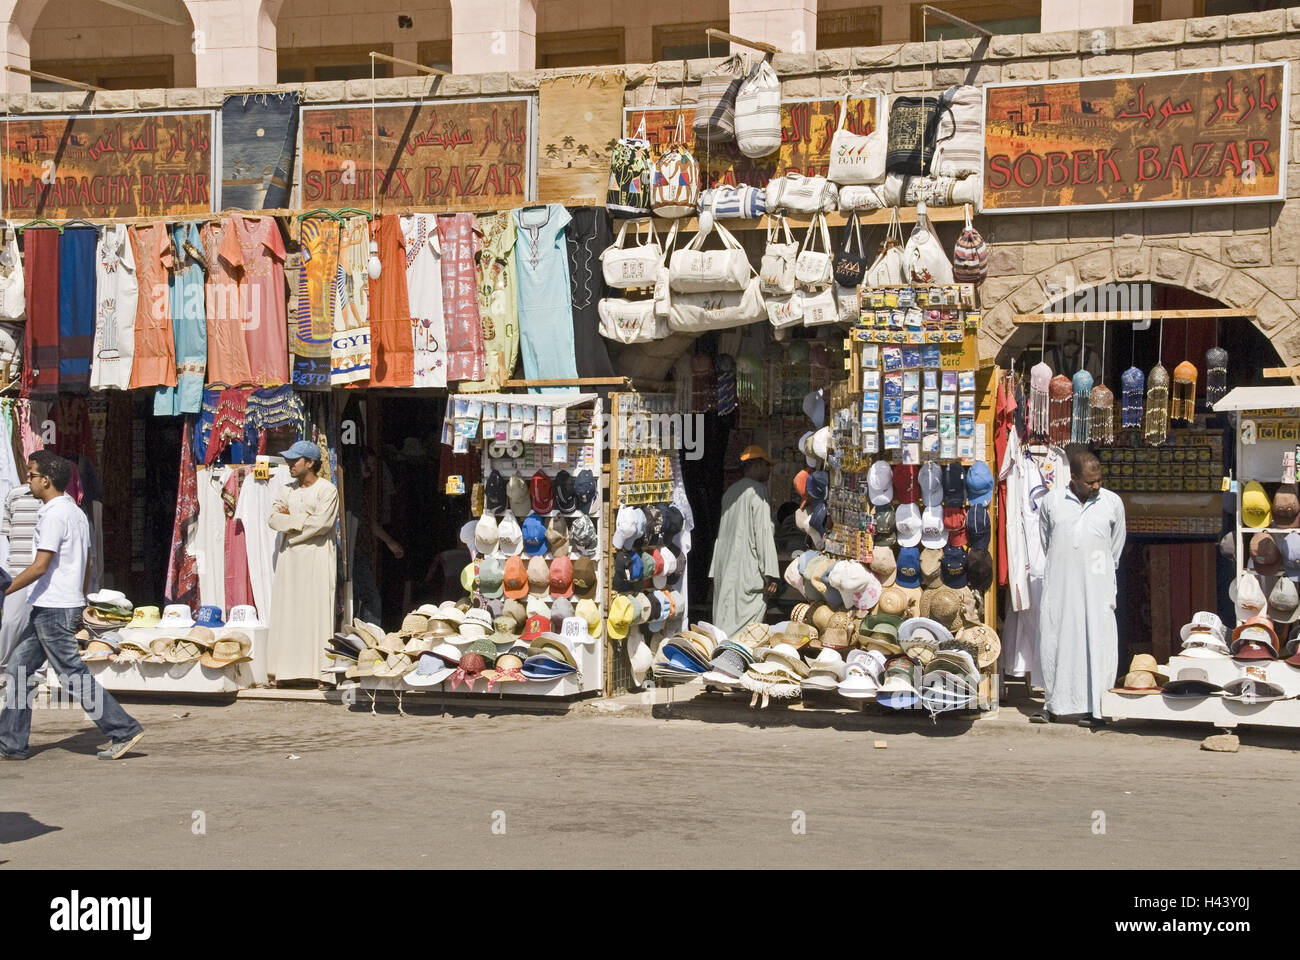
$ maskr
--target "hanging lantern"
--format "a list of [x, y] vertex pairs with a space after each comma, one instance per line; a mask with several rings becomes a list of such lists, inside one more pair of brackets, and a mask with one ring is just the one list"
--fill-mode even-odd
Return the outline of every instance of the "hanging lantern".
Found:
[[1122, 398], [1122, 420], [1121, 424], [1123, 428], [1141, 428], [1143, 424], [1143, 398], [1145, 387], [1145, 377], [1142, 371], [1135, 367], [1130, 367], [1121, 376]]
[[1147, 390], [1143, 425], [1145, 442], [1153, 446], [1157, 446], [1165, 442], [1168, 433], [1170, 382], [1169, 374], [1162, 364], [1157, 363], [1147, 378]]
[[1049, 385], [1052, 378], [1052, 370], [1045, 362], [1041, 362], [1030, 369], [1030, 395], [1028, 409], [1028, 433], [1031, 441], [1045, 441], [1049, 434]]
[[1196, 365], [1186, 360], [1177, 365], [1173, 373], [1173, 393], [1171, 419], [1191, 423], [1195, 417], [1195, 406], [1196, 384], [1198, 373]]
[[734, 358], [727, 354], [722, 354], [717, 359], [716, 367], [717, 373], [717, 390], [716, 409], [719, 416], [728, 416], [736, 409], [737, 403], [736, 374], [736, 367]]
[[1062, 445], [1070, 442], [1072, 414], [1073, 388], [1071, 380], [1061, 373], [1051, 379], [1048, 390], [1049, 400], [1049, 436], [1051, 444]]
[[751, 405], [765, 415], [767, 411], [767, 382], [765, 365], [761, 355], [755, 352], [748, 352], [738, 356], [736, 368], [736, 381], [737, 397], [740, 402]]
[[1216, 346], [1209, 349], [1206, 354], [1207, 379], [1206, 388], [1206, 402], [1211, 409], [1227, 393], [1227, 370], [1228, 356], [1227, 351], [1220, 347]]
[[1111, 445], [1114, 440], [1114, 418], [1113, 414], [1114, 400], [1113, 393], [1103, 384], [1099, 384], [1090, 391], [1089, 400], [1091, 411], [1090, 431], [1091, 430], [1091, 443], [1098, 445]]
[[1090, 373], [1081, 369], [1075, 373], [1072, 379], [1073, 399], [1070, 438], [1071, 442], [1087, 444], [1090, 439], [1091, 410], [1090, 397], [1094, 382]]

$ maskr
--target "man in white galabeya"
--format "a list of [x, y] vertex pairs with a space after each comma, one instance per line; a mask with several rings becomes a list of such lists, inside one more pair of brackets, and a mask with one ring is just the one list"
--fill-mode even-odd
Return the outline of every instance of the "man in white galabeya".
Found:
[[32, 617], [4, 669], [8, 681], [0, 708], [0, 760], [26, 760], [31, 722], [31, 693], [37, 670], [48, 660], [65, 691], [79, 696], [82, 707], [110, 741], [97, 752], [101, 759], [118, 759], [143, 737], [143, 727], [91, 676], [80, 657], [75, 632], [80, 627], [88, 576], [90, 532], [86, 516], [66, 492], [73, 466], [65, 459], [45, 450], [34, 452], [27, 462], [27, 479], [33, 494], [43, 502], [36, 519], [34, 561], [13, 579], [5, 595], [27, 589]]

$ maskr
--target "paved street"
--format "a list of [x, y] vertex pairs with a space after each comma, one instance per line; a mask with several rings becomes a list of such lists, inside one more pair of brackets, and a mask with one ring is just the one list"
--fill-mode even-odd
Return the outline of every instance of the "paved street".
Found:
[[[1300, 738], [1246, 733], [1239, 754], [1214, 754], [1197, 749], [1207, 729], [1132, 727], [1102, 731], [1030, 725], [1012, 708], [958, 736], [921, 719], [877, 721], [871, 729], [790, 726], [746, 711], [699, 711], [704, 720], [601, 713], [589, 705], [568, 716], [453, 714], [402, 717], [332, 704], [239, 702], [224, 706], [128, 704], [148, 730], [136, 753], [111, 764], [93, 756], [102, 737], [78, 710], [37, 710], [29, 761], [0, 764], [0, 863], [7, 867], [629, 867], [936, 867], [1205, 867], [1203, 846], [1171, 842], [1171, 829], [1184, 816], [1214, 823], [1216, 850], [1231, 851], [1232, 863], [1295, 868], [1300, 851], [1231, 811], [1294, 811]], [[1093, 834], [1094, 811], [1105, 812], [1105, 835]], [[795, 810], [806, 817], [806, 834], [793, 833]]]

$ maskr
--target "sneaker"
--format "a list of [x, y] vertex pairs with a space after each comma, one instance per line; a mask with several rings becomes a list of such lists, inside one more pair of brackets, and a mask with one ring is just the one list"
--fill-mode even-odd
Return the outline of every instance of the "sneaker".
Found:
[[105, 748], [100, 750], [97, 755], [99, 759], [108, 760], [118, 759], [127, 753], [131, 748], [137, 744], [144, 734], [143, 730], [129, 739], [110, 742]]
[[0, 751], [0, 760], [8, 760], [17, 761], [26, 760], [27, 756], [24, 754], [16, 754]]

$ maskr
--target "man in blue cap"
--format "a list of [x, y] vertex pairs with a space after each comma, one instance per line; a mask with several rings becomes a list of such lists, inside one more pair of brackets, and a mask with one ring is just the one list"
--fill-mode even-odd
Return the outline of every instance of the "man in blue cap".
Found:
[[338, 515], [338, 494], [333, 484], [319, 477], [322, 455], [320, 448], [310, 441], [300, 440], [281, 453], [289, 467], [292, 480], [276, 497], [268, 525], [283, 534], [276, 562], [266, 669], [278, 684], [307, 681], [313, 685], [326, 679], [325, 645], [334, 632], [336, 568], [335, 528]]

